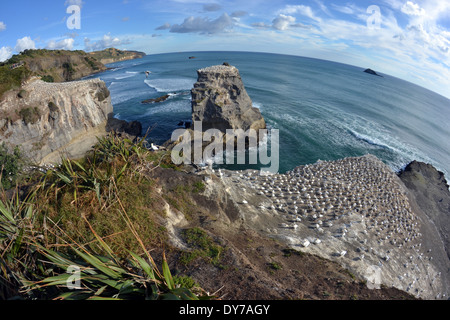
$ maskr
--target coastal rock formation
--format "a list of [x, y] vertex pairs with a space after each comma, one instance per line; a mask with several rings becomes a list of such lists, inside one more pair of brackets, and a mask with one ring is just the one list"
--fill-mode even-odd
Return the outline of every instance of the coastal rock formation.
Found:
[[414, 199], [395, 172], [374, 156], [369, 155], [358, 158], [348, 158], [336, 161], [326, 162], [321, 161], [311, 165], [301, 166], [285, 174], [262, 175], [256, 170], [238, 171], [219, 170], [215, 175], [222, 181], [222, 187], [218, 181], [208, 184], [206, 192], [214, 197], [220, 195], [224, 189], [239, 209], [239, 221], [251, 229], [259, 231], [262, 235], [275, 238], [296, 250], [316, 255], [340, 264], [359, 278], [365, 279], [372, 288], [378, 288], [382, 285], [399, 289], [420, 298], [431, 299], [448, 299], [450, 284], [449, 270], [450, 264], [443, 246], [436, 245], [432, 222], [418, 209]]
[[149, 104], [160, 103], [165, 101], [170, 98], [171, 95], [168, 94], [157, 98], [148, 99], [141, 102], [143, 104]]
[[444, 246], [450, 260], [450, 195], [449, 186], [443, 174], [430, 164], [414, 161], [398, 174], [400, 178], [408, 189], [415, 199], [418, 205], [425, 215], [430, 219], [437, 230], [437, 234], [440, 238], [435, 246]]
[[0, 103], [0, 142], [4, 142], [11, 147], [19, 145], [23, 153], [36, 163], [46, 163], [59, 161], [62, 154], [72, 157], [82, 157], [97, 141], [97, 136], [105, 135], [108, 118], [113, 111], [113, 107], [111, 103], [110, 93], [104, 82], [98, 79], [61, 83], [48, 83], [34, 79], [22, 87], [19, 94], [15, 91], [7, 92]]
[[366, 69], [364, 72], [369, 74], [381, 77], [383, 77], [374, 71], [375, 70], [370, 69]]
[[142, 128], [142, 124], [138, 121], [134, 121], [128, 122], [124, 120], [117, 119], [112, 116], [112, 114], [110, 114], [107, 124], [106, 129], [107, 132], [123, 133], [130, 136], [131, 137], [136, 137], [141, 136], [143, 127]]
[[219, 65], [198, 70], [198, 80], [191, 92], [192, 96], [192, 121], [202, 121], [204, 131], [212, 128], [217, 129], [225, 133], [227, 129], [242, 129], [245, 131], [252, 129], [257, 130], [266, 128], [266, 123], [258, 108], [254, 108], [251, 100], [244, 86], [239, 71], [235, 66]]
[[109, 48], [102, 51], [97, 51], [89, 53], [89, 55], [99, 61], [103, 64], [109, 64], [122, 61], [137, 59], [143, 58], [146, 54], [142, 52], [134, 51], [125, 51], [113, 48]]

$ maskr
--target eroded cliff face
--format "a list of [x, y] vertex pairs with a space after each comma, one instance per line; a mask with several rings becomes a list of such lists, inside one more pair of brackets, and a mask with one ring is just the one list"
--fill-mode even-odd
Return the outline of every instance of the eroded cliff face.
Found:
[[438, 239], [434, 246], [443, 246], [450, 260], [450, 193], [448, 184], [443, 173], [439, 171], [431, 165], [421, 162], [413, 161], [398, 175], [413, 196], [426, 217], [430, 220], [435, 228], [435, 234]]
[[237, 68], [232, 66], [223, 65], [219, 66], [214, 66], [198, 70], [198, 80], [192, 91], [192, 117], [193, 121], [201, 121], [203, 124], [203, 131], [214, 128], [225, 133], [227, 129], [242, 129], [245, 131], [252, 129], [257, 130], [266, 128], [266, 123], [258, 108], [254, 108], [251, 100], [245, 88], [241, 77]]
[[72, 158], [81, 157], [97, 142], [97, 137], [105, 135], [108, 118], [113, 114], [113, 107], [111, 103], [110, 93], [104, 82], [98, 79], [61, 83], [47, 83], [33, 78], [18, 91], [9, 91], [0, 103], [0, 143], [4, 142], [10, 147], [17, 145], [21, 147], [22, 153], [36, 163], [45, 163], [58, 162], [63, 154]]

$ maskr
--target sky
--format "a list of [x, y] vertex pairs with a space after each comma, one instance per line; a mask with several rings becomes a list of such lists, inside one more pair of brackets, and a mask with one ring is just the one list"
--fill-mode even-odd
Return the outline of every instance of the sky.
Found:
[[15, 0], [2, 0], [0, 15], [0, 62], [23, 50], [37, 48], [95, 51], [111, 47], [122, 49], [143, 51], [150, 54], [197, 51], [245, 51], [278, 53], [317, 58], [368, 68], [412, 82], [450, 98], [450, 0], [363, 0], [359, 1], [345, 0], [229, 0], [225, 1], [205, 0], [47, 0], [32, 1]]

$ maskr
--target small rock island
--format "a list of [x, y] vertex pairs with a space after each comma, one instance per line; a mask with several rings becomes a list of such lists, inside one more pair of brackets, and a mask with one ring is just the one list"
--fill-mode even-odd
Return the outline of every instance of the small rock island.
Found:
[[366, 69], [364, 72], [369, 74], [381, 77], [384, 77], [378, 74], [378, 73], [371, 69]]

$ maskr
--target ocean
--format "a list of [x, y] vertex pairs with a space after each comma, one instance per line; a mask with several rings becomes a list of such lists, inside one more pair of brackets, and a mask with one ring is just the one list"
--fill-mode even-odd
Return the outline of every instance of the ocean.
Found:
[[[173, 131], [178, 128], [179, 122], [191, 119], [191, 102], [190, 91], [197, 79], [197, 69], [226, 62], [238, 68], [249, 96], [265, 118], [269, 128], [279, 130], [280, 162], [280, 174], [302, 165], [314, 163], [319, 160], [328, 161], [351, 157], [373, 154], [390, 166], [393, 170], [398, 171], [414, 160], [430, 163], [449, 177], [450, 169], [450, 100], [424, 88], [385, 74], [380, 77], [365, 73], [363, 68], [327, 61], [303, 57], [263, 53], [235, 52], [186, 52], [166, 54], [149, 55], [142, 59], [121, 62], [108, 65], [111, 70], [92, 76], [104, 80], [110, 90], [116, 118], [129, 121], [138, 120], [143, 124], [145, 134], [149, 129], [148, 139], [157, 144], [161, 144], [170, 139]], [[154, 104], [141, 104], [143, 100], [159, 97], [166, 94], [172, 94], [165, 102]], [[152, 72], [147, 79], [144, 72], [148, 70]]]

